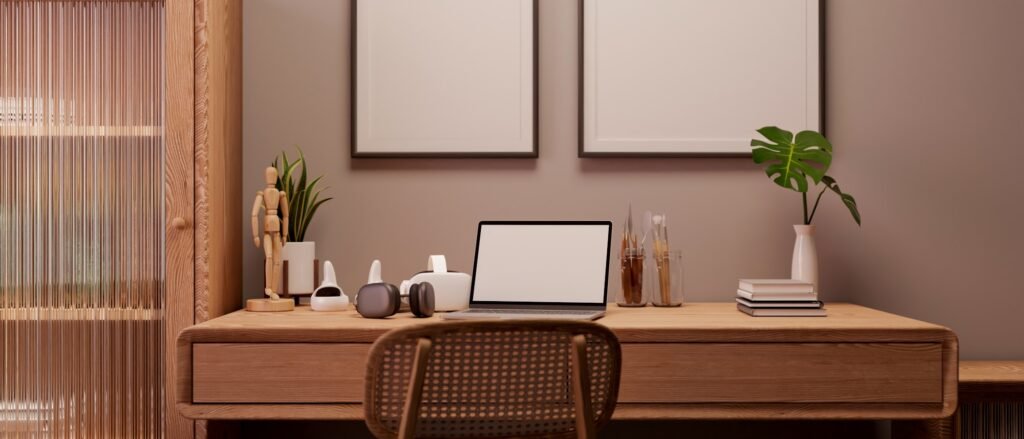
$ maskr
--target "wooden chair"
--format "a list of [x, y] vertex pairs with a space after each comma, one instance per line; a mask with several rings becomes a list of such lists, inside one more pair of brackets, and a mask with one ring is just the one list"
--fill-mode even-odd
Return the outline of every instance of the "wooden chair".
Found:
[[371, 349], [366, 371], [365, 418], [369, 428], [378, 438], [449, 437], [498, 438], [510, 437], [594, 438], [598, 429], [610, 420], [617, 398], [622, 353], [617, 338], [609, 329], [593, 322], [549, 321], [480, 321], [425, 324], [391, 331], [380, 338]]

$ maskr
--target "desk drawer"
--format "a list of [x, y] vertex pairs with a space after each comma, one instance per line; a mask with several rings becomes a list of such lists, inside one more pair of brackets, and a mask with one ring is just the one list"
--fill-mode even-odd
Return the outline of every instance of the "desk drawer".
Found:
[[751, 403], [787, 402], [889, 402], [893, 403], [924, 402], [942, 402], [942, 345], [938, 343], [715, 343], [645, 344], [622, 345], [623, 364], [619, 398], [619, 403], [692, 403], [696, 402]]
[[[739, 403], [801, 402], [875, 402], [914, 403], [942, 401], [941, 343], [655, 343], [623, 344], [623, 366], [619, 397], [619, 403], [683, 403], [706, 402]], [[193, 345], [193, 403], [359, 403], [363, 400], [365, 364], [371, 344], [321, 343], [198, 343]]]
[[313, 343], [195, 343], [193, 347], [193, 403], [357, 403], [363, 400], [365, 367], [371, 344]]

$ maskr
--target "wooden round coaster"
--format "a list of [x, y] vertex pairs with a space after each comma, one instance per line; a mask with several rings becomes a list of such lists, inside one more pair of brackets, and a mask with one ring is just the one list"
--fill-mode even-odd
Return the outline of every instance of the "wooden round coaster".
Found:
[[294, 301], [291, 299], [277, 299], [266, 298], [262, 299], [250, 299], [246, 301], [246, 310], [252, 312], [281, 312], [294, 310]]

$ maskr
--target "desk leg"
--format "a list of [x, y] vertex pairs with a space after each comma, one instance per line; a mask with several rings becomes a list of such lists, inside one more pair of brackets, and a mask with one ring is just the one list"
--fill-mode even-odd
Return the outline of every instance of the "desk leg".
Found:
[[216, 421], [197, 420], [195, 426], [195, 439], [237, 439], [241, 438], [241, 421], [215, 420]]
[[952, 439], [956, 438], [955, 425], [955, 413], [953, 416], [941, 419], [921, 420], [911, 420], [893, 421], [891, 431], [893, 439]]

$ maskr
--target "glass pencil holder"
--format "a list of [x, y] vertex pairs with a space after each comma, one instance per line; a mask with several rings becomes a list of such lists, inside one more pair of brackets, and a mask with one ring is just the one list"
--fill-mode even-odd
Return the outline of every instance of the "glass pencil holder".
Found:
[[668, 251], [652, 255], [648, 264], [649, 270], [647, 290], [652, 305], [662, 307], [674, 307], [683, 305], [683, 268], [681, 251]]
[[620, 265], [620, 271], [621, 287], [617, 296], [616, 302], [619, 306], [628, 307], [644, 307], [649, 301], [648, 292], [644, 282], [645, 278], [644, 276], [646, 261], [643, 249], [627, 249], [622, 252], [619, 259]]

